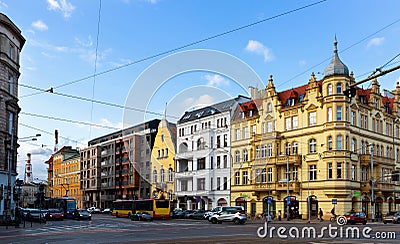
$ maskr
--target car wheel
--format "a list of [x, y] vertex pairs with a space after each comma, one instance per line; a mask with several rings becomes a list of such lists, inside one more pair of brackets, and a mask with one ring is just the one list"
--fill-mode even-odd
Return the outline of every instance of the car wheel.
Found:
[[218, 222], [216, 218], [214, 218], [210, 221], [214, 224], [217, 224]]
[[385, 224], [387, 224], [387, 222], [385, 221], [382, 222]]
[[235, 218], [233, 222], [235, 223], [233, 224], [239, 224], [240, 222], [241, 221], [237, 218]]

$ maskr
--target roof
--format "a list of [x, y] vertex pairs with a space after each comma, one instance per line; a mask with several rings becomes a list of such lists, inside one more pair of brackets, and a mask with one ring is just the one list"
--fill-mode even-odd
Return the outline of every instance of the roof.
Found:
[[328, 66], [326, 68], [324, 72], [324, 77], [335, 75], [344, 75], [349, 76], [349, 72], [348, 68], [340, 59], [338, 55], [337, 46], [337, 42], [336, 37], [335, 35], [334, 42], [334, 54], [332, 59]]
[[184, 123], [186, 122], [195, 120], [209, 116], [227, 111], [232, 111], [230, 110], [234, 109], [235, 105], [242, 102], [250, 100], [250, 98], [243, 96], [239, 95], [238, 97], [221, 102], [213, 105], [207, 106], [203, 108], [191, 111], [186, 111], [179, 121], [177, 122], [180, 123]]

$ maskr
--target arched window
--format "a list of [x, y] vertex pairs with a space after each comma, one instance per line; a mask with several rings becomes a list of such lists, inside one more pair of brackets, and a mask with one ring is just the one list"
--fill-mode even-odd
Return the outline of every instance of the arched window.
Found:
[[169, 168], [168, 173], [168, 181], [171, 182], [173, 181], [173, 172], [172, 168]]
[[156, 168], [153, 172], [153, 182], [156, 183], [157, 181], [157, 172]]
[[316, 139], [311, 139], [309, 142], [309, 153], [316, 153]]
[[161, 169], [160, 174], [160, 181], [161, 183], [165, 182], [165, 170], [163, 169]]
[[332, 95], [332, 84], [328, 84], [327, 89], [327, 95]]
[[342, 94], [342, 83], [337, 83], [336, 88], [336, 94]]
[[272, 112], [272, 103], [268, 103], [267, 106], [267, 112]]
[[340, 135], [339, 134], [336, 138], [336, 150], [342, 150], [343, 146], [342, 144], [343, 144], [342, 140], [342, 136]]
[[248, 160], [248, 153], [247, 149], [244, 149], [243, 152], [243, 162], [247, 162]]
[[235, 151], [235, 162], [238, 163], [240, 162], [240, 153], [237, 149], [237, 151]]

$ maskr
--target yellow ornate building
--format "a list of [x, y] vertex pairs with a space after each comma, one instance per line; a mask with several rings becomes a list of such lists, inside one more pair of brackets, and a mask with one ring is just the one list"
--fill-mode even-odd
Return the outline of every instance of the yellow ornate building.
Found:
[[66, 196], [76, 198], [78, 208], [82, 207], [81, 199], [80, 180], [80, 154], [77, 150], [70, 147], [63, 147], [55, 153], [52, 156], [47, 162], [49, 166], [48, 172], [52, 172], [47, 175], [50, 177], [47, 181], [52, 183], [49, 186], [49, 192], [50, 197], [54, 198]]
[[167, 120], [163, 119], [159, 124], [156, 137], [155, 139], [151, 157], [151, 163], [152, 169], [150, 182], [152, 182], [152, 197], [159, 198], [163, 198], [167, 199], [174, 200], [175, 190], [174, 180], [175, 164], [175, 155], [176, 129], [176, 125], [168, 122]]
[[353, 75], [338, 57], [336, 38], [333, 58], [325, 70], [323, 79], [319, 80], [313, 74], [307, 84], [281, 92], [276, 92], [272, 75], [265, 90], [258, 91], [253, 87], [254, 101], [242, 104], [232, 120], [232, 156], [234, 160], [232, 171], [231, 205], [244, 205], [248, 213], [257, 215], [267, 211], [276, 216], [280, 213], [283, 219], [288, 211], [291, 218], [316, 218], [320, 207], [324, 213], [324, 218], [329, 218], [331, 209], [335, 207], [336, 214], [340, 215], [352, 209], [366, 212], [369, 218], [380, 218], [382, 213], [400, 209], [400, 189], [397, 181], [391, 181], [399, 162], [400, 139], [399, 135], [400, 87], [398, 82], [393, 92], [381, 93], [379, 84], [376, 79], [372, 81], [372, 88], [368, 89], [356, 88], [356, 97], [350, 98], [343, 93], [355, 82]]

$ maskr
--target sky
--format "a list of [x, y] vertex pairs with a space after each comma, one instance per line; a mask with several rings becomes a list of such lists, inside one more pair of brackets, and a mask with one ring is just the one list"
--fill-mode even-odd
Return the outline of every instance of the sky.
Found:
[[[66, 146], [85, 148], [88, 141], [130, 125], [166, 115], [169, 121], [175, 122], [185, 111], [247, 93], [247, 86], [263, 88], [272, 74], [277, 92], [308, 83], [312, 72], [320, 79], [333, 54], [333, 41], [336, 34], [340, 58], [354, 74], [356, 81], [364, 78], [399, 54], [400, 26], [400, 1], [379, 0], [273, 1], [226, 1], [196, 0], [187, 1], [159, 0], [81, 0], [0, 0], [0, 11], [8, 16], [20, 29], [26, 41], [20, 55], [19, 102], [20, 109], [18, 134], [19, 139], [18, 158], [18, 177], [23, 178], [26, 154], [31, 152], [34, 178], [45, 180], [47, 176], [45, 161], [50, 157], [54, 149], [54, 131], [59, 130], [59, 147]], [[400, 70], [378, 78], [382, 89], [393, 90], [400, 79]], [[127, 107], [135, 112], [133, 120], [126, 119]], [[398, 56], [384, 68], [394, 67], [400, 60]], [[27, 141], [32, 135], [41, 134], [37, 141]], [[371, 84], [367, 82], [362, 86], [367, 89]], [[204, 59], [199, 61], [198, 57], [204, 54]], [[52, 87], [54, 92], [45, 92]], [[138, 112], [144, 109], [149, 113]]]

